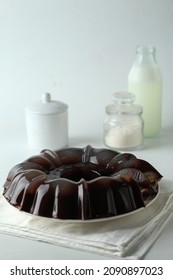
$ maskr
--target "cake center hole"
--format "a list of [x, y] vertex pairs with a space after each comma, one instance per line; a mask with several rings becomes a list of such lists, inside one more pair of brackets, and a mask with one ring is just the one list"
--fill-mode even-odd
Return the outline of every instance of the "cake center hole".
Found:
[[86, 168], [86, 170], [83, 166], [83, 168], [77, 167], [73, 166], [75, 167], [65, 167], [60, 170], [61, 169], [57, 169], [59, 168], [53, 170], [49, 172], [48, 177], [51, 179], [61, 178], [65, 178], [76, 182], [81, 181], [79, 180], [83, 179], [87, 181], [88, 181], [92, 180], [101, 176], [101, 174], [97, 171]]

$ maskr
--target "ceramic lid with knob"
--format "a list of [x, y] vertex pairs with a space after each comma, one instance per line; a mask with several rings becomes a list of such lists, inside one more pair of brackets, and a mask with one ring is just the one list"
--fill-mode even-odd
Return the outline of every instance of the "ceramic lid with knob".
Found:
[[59, 101], [51, 100], [51, 95], [50, 93], [46, 93], [42, 95], [42, 100], [31, 105], [26, 108], [26, 111], [29, 111], [30, 113], [37, 114], [46, 115], [57, 114], [62, 113], [66, 111], [68, 107], [68, 105], [64, 103]]

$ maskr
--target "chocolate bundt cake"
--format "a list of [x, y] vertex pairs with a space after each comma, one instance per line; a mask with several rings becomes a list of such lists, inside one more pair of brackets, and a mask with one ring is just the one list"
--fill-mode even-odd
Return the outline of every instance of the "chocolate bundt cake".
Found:
[[155, 196], [158, 191], [158, 182], [162, 177], [160, 173], [150, 164], [144, 160], [138, 159], [132, 154], [128, 153], [121, 153], [107, 149], [97, 149], [90, 146], [83, 148], [68, 148], [56, 151], [44, 150], [38, 155], [34, 156], [15, 166], [11, 170], [4, 185], [4, 189], [3, 194], [9, 203], [21, 210], [40, 216], [62, 219], [80, 219], [85, 220], [102, 218], [114, 216], [126, 213], [145, 206], [148, 200]]

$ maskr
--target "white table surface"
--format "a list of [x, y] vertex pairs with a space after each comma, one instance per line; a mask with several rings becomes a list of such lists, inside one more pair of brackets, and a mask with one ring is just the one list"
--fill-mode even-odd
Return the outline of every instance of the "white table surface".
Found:
[[[79, 259], [83, 260], [94, 259], [98, 260], [101, 259], [109, 259], [104, 256], [98, 255], [92, 253], [65, 248], [48, 244], [41, 242], [33, 241], [8, 235], [0, 234], [0, 260], [17, 259], [39, 259], [37, 260], [46, 259], [73, 259], [77, 260]], [[173, 128], [163, 130], [159, 138], [155, 139], [145, 140], [143, 149], [136, 151], [131, 151], [138, 157], [147, 160], [165, 177], [163, 178], [173, 181]], [[2, 186], [10, 169], [16, 164], [24, 160], [29, 156], [33, 155], [33, 151], [29, 150], [26, 141], [21, 137], [20, 139], [6, 140], [1, 139], [0, 173], [1, 173], [0, 180], [0, 186]], [[173, 252], [172, 248], [173, 240], [173, 221], [172, 219], [165, 230], [164, 230], [146, 255], [144, 259], [173, 259]], [[88, 144], [92, 145], [94, 147], [104, 147], [103, 143], [98, 141], [92, 137], [86, 139], [90, 139], [90, 142], [80, 139], [70, 140], [69, 146], [78, 146], [83, 147]], [[173, 190], [173, 184], [172, 186], [172, 192]]]

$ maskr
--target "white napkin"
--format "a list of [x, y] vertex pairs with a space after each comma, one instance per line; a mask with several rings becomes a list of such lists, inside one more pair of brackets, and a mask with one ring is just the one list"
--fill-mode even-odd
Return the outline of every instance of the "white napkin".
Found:
[[163, 180], [160, 184], [160, 192], [156, 199], [150, 205], [135, 212], [120, 218], [108, 219], [101, 222], [79, 222], [59, 221], [55, 219], [45, 218], [32, 215], [20, 211], [8, 203], [2, 195], [0, 195], [0, 232], [8, 234], [40, 241], [76, 249], [85, 250], [114, 258], [123, 259], [141, 259], [149, 249], [173, 216], [173, 193], [169, 192], [169, 187], [173, 186], [173, 182]]

